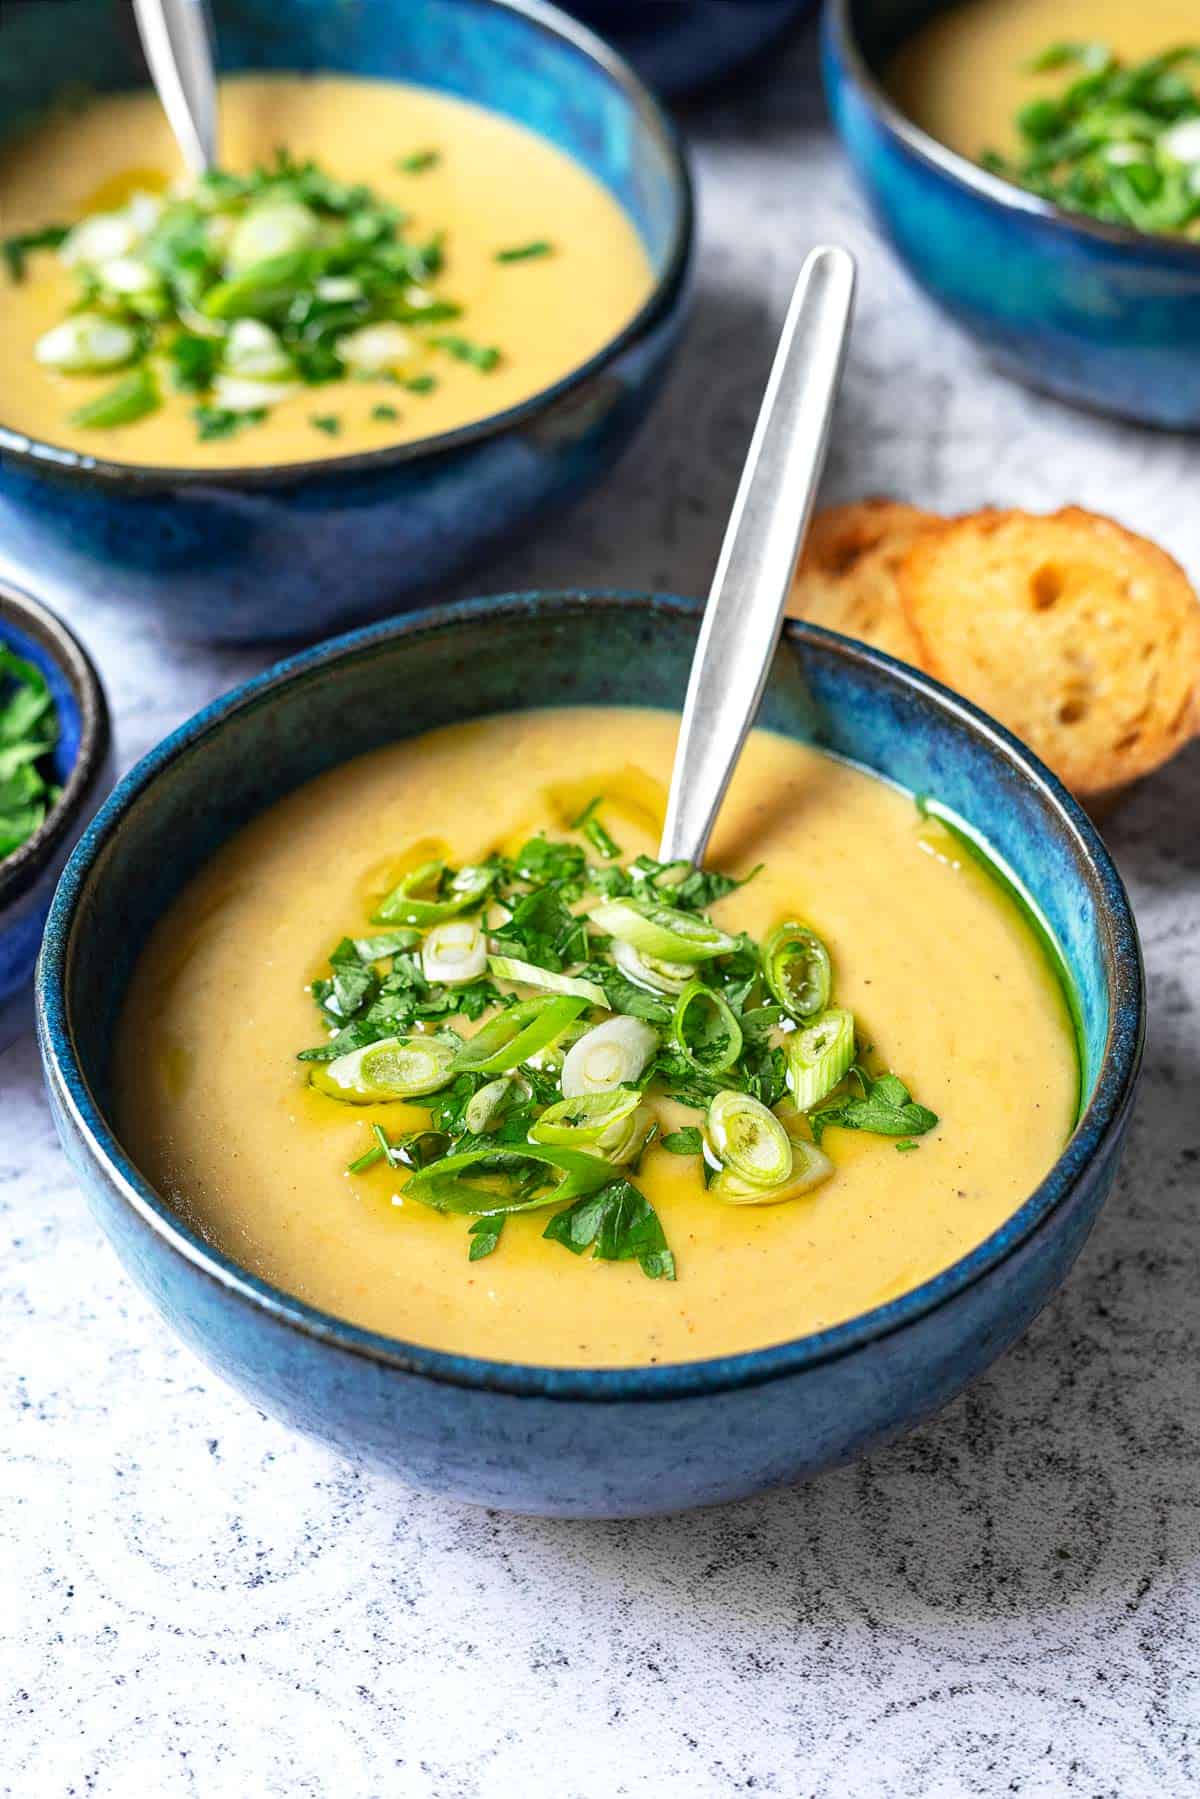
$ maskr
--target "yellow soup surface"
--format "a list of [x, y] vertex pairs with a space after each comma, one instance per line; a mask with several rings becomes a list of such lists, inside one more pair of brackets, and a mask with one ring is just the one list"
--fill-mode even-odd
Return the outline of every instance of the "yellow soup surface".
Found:
[[1027, 63], [1052, 44], [1067, 41], [1104, 43], [1123, 59], [1140, 60], [1197, 38], [1200, 17], [1194, 0], [1039, 0], [968, 0], [943, 11], [900, 47], [888, 71], [888, 87], [901, 108], [932, 137], [973, 160], [989, 149], [1012, 155], [1019, 147], [1013, 118], [1020, 107], [1042, 95], [1063, 92], [1063, 69], [1033, 74]]
[[[646, 1279], [635, 1263], [597, 1263], [542, 1239], [547, 1213], [511, 1218], [493, 1255], [468, 1263], [466, 1222], [403, 1200], [403, 1175], [380, 1166], [354, 1177], [345, 1168], [369, 1146], [372, 1118], [395, 1133], [427, 1122], [415, 1104], [344, 1105], [311, 1089], [295, 1053], [324, 1035], [306, 983], [325, 971], [331, 946], [363, 928], [370, 903], [412, 859], [478, 860], [498, 848], [512, 853], [538, 828], [557, 836], [591, 793], [602, 793], [623, 855], [655, 854], [678, 720], [656, 710], [540, 710], [450, 727], [353, 760], [289, 795], [222, 848], [156, 927], [135, 971], [118, 1037], [118, 1126], [133, 1158], [188, 1223], [237, 1262], [310, 1303], [367, 1327], [445, 1350], [554, 1365], [635, 1365], [748, 1350], [829, 1326], [905, 1292], [962, 1256], [1007, 1218], [1051, 1167], [1072, 1128], [1077, 1072], [1071, 1025], [1057, 981], [1020, 912], [939, 826], [922, 822], [910, 797], [851, 767], [771, 733], [755, 731], [741, 760], [712, 845], [710, 864], [736, 874], [764, 864], [753, 880], [712, 908], [717, 923], [762, 937], [783, 918], [801, 916], [823, 935], [833, 955], [837, 1003], [851, 1007], [880, 1064], [897, 1072], [941, 1123], [906, 1154], [891, 1139], [832, 1128], [823, 1140], [837, 1168], [826, 1183], [782, 1205], [731, 1207], [704, 1190], [696, 1160], [651, 1147], [635, 1179], [663, 1223], [679, 1269], [675, 1283]], [[699, 1113], [656, 1099], [664, 1130], [700, 1121]]]
[[[201, 442], [191, 414], [196, 398], [162, 383], [166, 403], [158, 412], [116, 429], [87, 428], [69, 423], [72, 412], [113, 385], [114, 375], [63, 376], [37, 364], [34, 345], [69, 310], [77, 285], [52, 251], [33, 252], [19, 284], [0, 270], [0, 422], [34, 438], [120, 462], [176, 466], [261, 465], [357, 453], [462, 427], [526, 400], [591, 358], [631, 320], [653, 290], [653, 272], [633, 224], [599, 181], [544, 139], [489, 110], [416, 86], [329, 76], [237, 77], [221, 83], [221, 165], [240, 174], [271, 160], [280, 146], [346, 182], [364, 182], [407, 214], [406, 238], [418, 243], [443, 230], [445, 267], [437, 292], [462, 306], [462, 317], [445, 329], [501, 350], [499, 365], [485, 373], [438, 350], [423, 351], [419, 373], [435, 373], [436, 388], [420, 395], [375, 382], [342, 380], [305, 388], [233, 437]], [[59, 109], [0, 153], [0, 237], [118, 207], [137, 191], [162, 191], [183, 173], [165, 118], [151, 92], [97, 98], [80, 110]], [[495, 252], [541, 240], [553, 246], [544, 258], [498, 263]], [[404, 172], [397, 163], [429, 147], [437, 159], [419, 172]], [[313, 415], [339, 419], [337, 436], [313, 426]], [[382, 402], [398, 413], [391, 421], [371, 417]]]

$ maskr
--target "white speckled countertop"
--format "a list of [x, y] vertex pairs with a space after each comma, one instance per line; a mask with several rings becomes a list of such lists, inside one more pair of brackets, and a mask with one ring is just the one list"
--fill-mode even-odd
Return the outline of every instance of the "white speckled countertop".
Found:
[[[680, 1519], [609, 1525], [514, 1520], [437, 1503], [357, 1474], [259, 1414], [183, 1351], [123, 1276], [91, 1220], [56, 1145], [28, 1036], [0, 1058], [0, 1792], [16, 1799], [409, 1799], [618, 1799], [698, 1799], [747, 1791], [799, 1799], [958, 1799], [963, 1794], [1155, 1799], [1200, 1791], [1200, 841], [1200, 745], [1128, 803], [1109, 830], [1144, 931], [1152, 1009], [1147, 1073], [1122, 1179], [1063, 1294], [994, 1371], [932, 1423], [863, 1464], [803, 1488]], [[690, 111], [703, 213], [699, 307], [681, 362], [655, 422], [607, 488], [539, 544], [479, 576], [474, 591], [566, 583], [705, 589], [791, 280], [805, 248], [828, 235], [860, 257], [861, 305], [827, 487], [830, 498], [885, 490], [942, 508], [1081, 501], [1160, 538], [1200, 578], [1200, 444], [1083, 417], [1005, 383], [914, 289], [881, 247], [828, 134], [815, 79], [812, 33], [803, 31], [769, 74]], [[125, 765], [204, 701], [268, 659], [182, 647], [129, 630], [118, 605], [59, 596], [107, 674]]]

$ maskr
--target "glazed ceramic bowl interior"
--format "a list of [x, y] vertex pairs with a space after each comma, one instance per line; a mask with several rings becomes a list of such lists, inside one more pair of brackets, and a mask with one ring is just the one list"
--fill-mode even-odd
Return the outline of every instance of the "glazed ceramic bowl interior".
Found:
[[964, 0], [828, 0], [827, 22], [856, 81], [878, 114], [905, 145], [959, 183], [1000, 204], [1056, 224], [1062, 230], [1140, 255], [1150, 243], [1159, 248], [1166, 245], [1193, 261], [1200, 275], [1200, 243], [1180, 235], [1143, 233], [1131, 227], [1108, 223], [1061, 207], [989, 171], [932, 137], [901, 110], [885, 87], [885, 72], [892, 56], [930, 20], [961, 5]]
[[[220, 72], [332, 73], [410, 82], [479, 104], [519, 123], [575, 159], [604, 186], [631, 220], [650, 261], [655, 284], [642, 306], [592, 358], [520, 404], [461, 428], [373, 451], [269, 467], [171, 468], [121, 464], [31, 439], [4, 426], [0, 395], [0, 449], [14, 466], [44, 467], [139, 489], [255, 488], [411, 463], [510, 430], [601, 370], [662, 312], [680, 286], [692, 238], [692, 200], [688, 173], [676, 135], [655, 99], [617, 54], [579, 23], [540, 0], [425, 0], [413, 7], [392, 0], [212, 0]], [[149, 80], [127, 0], [7, 0], [0, 22], [0, 144], [65, 96], [145, 87]]]
[[685, 686], [700, 612], [692, 603], [667, 598], [566, 594], [499, 598], [394, 620], [299, 656], [211, 707], [154, 751], [123, 783], [78, 850], [56, 899], [40, 975], [41, 1028], [53, 1095], [82, 1145], [82, 1159], [157, 1238], [251, 1305], [374, 1359], [488, 1390], [631, 1398], [720, 1390], [836, 1355], [934, 1307], [994, 1268], [1047, 1219], [1097, 1158], [1108, 1155], [1127, 1109], [1140, 1049], [1141, 995], [1139, 947], [1122, 886], [1092, 826], [1057, 782], [999, 727], [922, 675], [816, 627], [789, 623], [764, 701], [761, 724], [818, 745], [946, 806], [980, 833], [1039, 908], [1061, 949], [1079, 1003], [1084, 1103], [1078, 1127], [1054, 1169], [1007, 1223], [953, 1268], [882, 1308], [813, 1337], [718, 1361], [619, 1371], [516, 1368], [438, 1352], [369, 1333], [315, 1311], [245, 1272], [190, 1232], [129, 1162], [112, 1119], [111, 1050], [114, 1028], [138, 948], [181, 887], [229, 836], [294, 787], [348, 757], [446, 723], [541, 703], [679, 706]]

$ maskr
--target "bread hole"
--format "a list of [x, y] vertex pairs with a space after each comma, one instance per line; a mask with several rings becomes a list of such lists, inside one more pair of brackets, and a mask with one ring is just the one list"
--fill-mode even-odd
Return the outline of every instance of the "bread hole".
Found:
[[873, 546], [871, 542], [860, 536], [849, 536], [830, 547], [826, 560], [827, 571], [834, 577], [849, 575], [863, 557]]
[[1087, 698], [1079, 693], [1066, 698], [1060, 705], [1057, 714], [1058, 722], [1063, 725], [1072, 725], [1081, 722], [1086, 716], [1089, 708]]
[[1061, 597], [1064, 589], [1064, 581], [1061, 572], [1052, 564], [1044, 564], [1035, 571], [1031, 578], [1030, 584], [1033, 607], [1037, 611], [1045, 611], [1051, 609]]

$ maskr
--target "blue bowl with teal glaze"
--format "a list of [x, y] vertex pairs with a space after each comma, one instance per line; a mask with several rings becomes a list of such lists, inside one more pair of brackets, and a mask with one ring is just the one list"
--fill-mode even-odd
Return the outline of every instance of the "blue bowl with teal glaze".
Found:
[[[224, 71], [323, 71], [411, 81], [484, 105], [535, 131], [577, 161], [605, 186], [631, 219], [648, 254], [656, 282], [645, 304], [596, 356], [528, 401], [462, 429], [364, 454], [256, 469], [141, 468], [62, 450], [5, 429], [0, 395], [0, 530], [10, 562], [38, 590], [84, 591], [97, 580], [127, 603], [154, 614], [173, 635], [209, 642], [308, 640], [412, 602], [416, 594], [455, 577], [507, 541], [530, 533], [604, 477], [628, 445], [653, 404], [678, 340], [689, 296], [693, 228], [691, 184], [679, 141], [657, 102], [619, 57], [575, 20], [533, 0], [215, 0], [214, 13]], [[71, 87], [107, 90], [146, 85], [131, 9], [123, 0], [6, 0], [0, 15], [0, 140]]]
[[1090, 822], [1054, 778], [1002, 728], [925, 676], [814, 625], [787, 624], [760, 715], [764, 725], [829, 749], [947, 805], [984, 836], [1046, 914], [1078, 994], [1082, 1041], [1082, 1119], [1057, 1164], [1010, 1220], [969, 1255], [913, 1292], [830, 1330], [750, 1353], [675, 1365], [576, 1371], [450, 1355], [365, 1331], [306, 1305], [239, 1268], [190, 1230], [136, 1170], [111, 1123], [113, 1030], [139, 946], [181, 887], [228, 837], [291, 789], [344, 759], [437, 725], [542, 703], [680, 706], [701, 610], [678, 598], [569, 593], [490, 598], [390, 621], [304, 653], [216, 702], [155, 749], [124, 781], [81, 842], [58, 889], [43, 948], [38, 985], [39, 1034], [52, 1107], [64, 1147], [100, 1222], [133, 1277], [189, 1346], [260, 1406], [350, 1457], [432, 1492], [516, 1512], [621, 1518], [727, 1500], [858, 1457], [938, 1409], [1015, 1340], [1064, 1279], [1112, 1183], [1137, 1077], [1143, 1034], [1142, 969], [1137, 935], [1122, 883]]
[[899, 45], [944, 4], [926, 0], [826, 0], [822, 30], [825, 85], [834, 122], [881, 225], [908, 269], [953, 319], [980, 340], [998, 366], [1031, 386], [1074, 403], [1151, 425], [1188, 430], [1200, 428], [1200, 243], [1105, 224], [1055, 206], [1001, 179], [940, 144], [903, 115], [883, 88], [880, 74]]
[[[106, 698], [93, 664], [80, 643], [61, 621], [27, 594], [0, 583], [0, 646], [39, 669], [48, 684], [58, 723], [58, 736], [50, 758], [53, 778], [62, 792], [40, 828], [10, 855], [0, 858], [0, 1052], [32, 1021], [31, 991], [34, 968], [51, 899], [68, 857], [86, 823], [113, 785], [114, 771], [110, 720]], [[6, 682], [0, 670], [0, 691]]]

